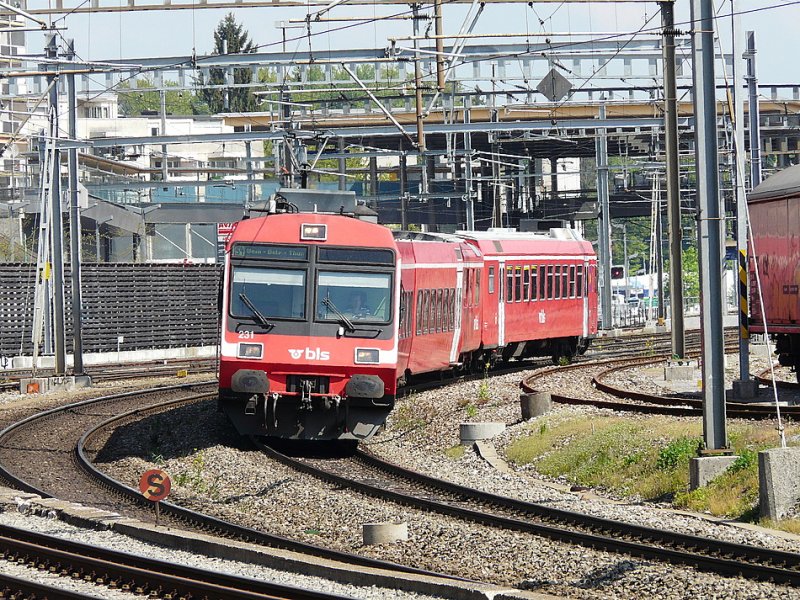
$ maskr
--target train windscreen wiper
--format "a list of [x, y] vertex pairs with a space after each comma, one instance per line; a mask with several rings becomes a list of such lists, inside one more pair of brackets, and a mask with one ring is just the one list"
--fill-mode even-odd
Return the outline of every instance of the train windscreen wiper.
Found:
[[329, 297], [325, 297], [322, 301], [323, 306], [329, 309], [339, 318], [342, 325], [344, 325], [347, 331], [354, 332], [356, 331], [355, 327], [351, 320], [338, 309], [333, 302]]
[[270, 329], [274, 327], [274, 324], [269, 321], [259, 310], [254, 304], [247, 296], [244, 292], [239, 293], [239, 297], [251, 312], [255, 318], [258, 323], [264, 327]]

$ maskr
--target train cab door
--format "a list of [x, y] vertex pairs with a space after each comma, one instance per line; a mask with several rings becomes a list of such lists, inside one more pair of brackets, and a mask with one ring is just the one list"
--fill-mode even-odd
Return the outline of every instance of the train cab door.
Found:
[[484, 287], [483, 296], [481, 300], [482, 309], [482, 342], [485, 347], [495, 347], [498, 343], [498, 331], [499, 309], [500, 305], [498, 300], [502, 295], [499, 285], [502, 280], [502, 273], [501, 268], [497, 262], [487, 260], [484, 264], [484, 271], [486, 274], [486, 283]]
[[454, 313], [453, 318], [453, 336], [451, 344], [449, 361], [451, 365], [457, 365], [462, 346], [462, 332], [463, 328], [462, 323], [463, 309], [462, 311], [463, 293], [461, 293], [464, 283], [464, 267], [463, 262], [458, 262], [456, 270], [456, 279], [455, 290], [457, 291], [453, 306]]
[[584, 281], [584, 279], [588, 279], [589, 269], [589, 261], [584, 258], [583, 268], [582, 270], [585, 275], [582, 277], [578, 286], [579, 292], [582, 298], [582, 312], [583, 316], [582, 323], [582, 337], [588, 337], [590, 330], [589, 326], [590, 312], [590, 306], [588, 290], [589, 290], [588, 281]]
[[596, 265], [586, 260], [584, 262], [584, 301], [585, 329], [590, 333], [595, 333], [597, 330], [598, 317], [597, 286], [596, 278], [597, 280]]

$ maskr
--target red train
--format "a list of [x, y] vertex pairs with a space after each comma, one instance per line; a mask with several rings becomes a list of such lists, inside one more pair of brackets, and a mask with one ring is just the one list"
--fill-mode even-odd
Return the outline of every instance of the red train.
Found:
[[[750, 276], [750, 328], [753, 333], [764, 333], [764, 320], [767, 325], [767, 331], [775, 340], [775, 350], [781, 364], [793, 368], [800, 383], [800, 166], [793, 166], [775, 174], [754, 189], [747, 197], [752, 230]], [[762, 289], [764, 306], [762, 311], [754, 268], [757, 261]]]
[[222, 306], [222, 337], [219, 382], [221, 407], [240, 433], [303, 439], [366, 439], [377, 431], [393, 407], [397, 390], [411, 375], [453, 369], [483, 369], [487, 362], [548, 355], [557, 361], [584, 351], [597, 330], [596, 258], [590, 244], [571, 230], [555, 229], [546, 235], [509, 232], [472, 232], [455, 235], [399, 232], [343, 214], [288, 212], [238, 222], [227, 245]]

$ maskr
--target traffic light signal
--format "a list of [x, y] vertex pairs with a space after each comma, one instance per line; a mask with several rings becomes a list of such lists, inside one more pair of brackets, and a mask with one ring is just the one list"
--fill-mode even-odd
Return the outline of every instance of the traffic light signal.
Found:
[[625, 277], [624, 266], [611, 266], [611, 279], [622, 279]]

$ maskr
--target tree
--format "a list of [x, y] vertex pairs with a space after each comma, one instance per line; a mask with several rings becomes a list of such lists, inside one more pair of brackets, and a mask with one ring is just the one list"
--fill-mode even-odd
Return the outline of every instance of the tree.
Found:
[[[160, 93], [154, 89], [154, 84], [147, 79], [141, 78], [136, 80], [136, 88], [132, 89], [129, 82], [124, 82], [118, 86], [117, 90], [119, 98], [119, 110], [121, 115], [131, 117], [146, 114], [160, 114]], [[166, 95], [166, 108], [167, 114], [180, 115], [186, 115], [209, 114], [209, 109], [201, 99], [186, 91], [177, 90], [173, 91], [167, 90]], [[177, 82], [165, 81], [163, 85], [167, 88], [178, 86]]]
[[[246, 112], [253, 111], [257, 105], [256, 99], [251, 90], [245, 87], [235, 87], [221, 88], [203, 88], [201, 95], [213, 113], [226, 112]], [[231, 12], [219, 24], [214, 33], [214, 46], [213, 55], [245, 53], [254, 53], [258, 48], [249, 38], [249, 34], [244, 30], [243, 26], [236, 23]], [[201, 77], [201, 84], [213, 86], [221, 86], [227, 83], [224, 69], [210, 69], [208, 82], [204, 82]], [[248, 68], [233, 68], [233, 84], [248, 84], [252, 82], [252, 70]]]

